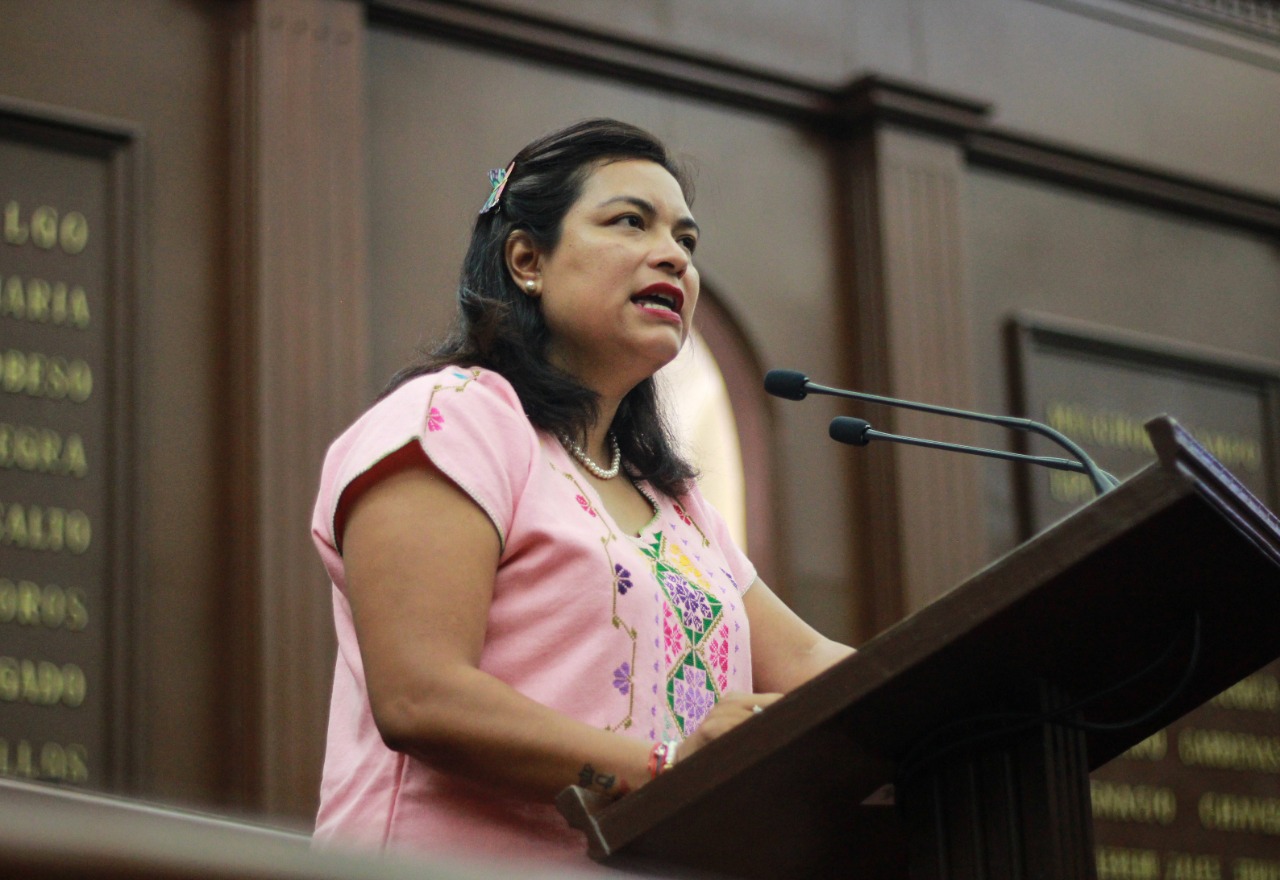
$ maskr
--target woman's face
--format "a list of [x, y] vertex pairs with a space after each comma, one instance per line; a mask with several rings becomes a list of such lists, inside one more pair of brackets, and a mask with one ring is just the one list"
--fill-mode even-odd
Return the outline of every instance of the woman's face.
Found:
[[676, 357], [689, 331], [699, 292], [699, 276], [691, 261], [699, 233], [677, 180], [658, 164], [643, 160], [624, 160], [599, 164], [586, 180], [581, 193], [564, 218], [561, 239], [554, 250], [541, 256], [538, 266], [542, 309], [551, 334], [550, 360], [600, 393], [624, 393]]

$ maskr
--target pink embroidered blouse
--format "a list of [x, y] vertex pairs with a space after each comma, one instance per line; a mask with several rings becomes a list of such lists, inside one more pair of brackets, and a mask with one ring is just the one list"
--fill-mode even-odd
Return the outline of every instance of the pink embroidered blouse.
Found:
[[379, 476], [378, 464], [412, 444], [420, 444], [433, 464], [472, 497], [494, 523], [502, 543], [480, 668], [534, 699], [593, 726], [644, 740], [681, 739], [694, 731], [724, 691], [752, 691], [749, 633], [741, 596], [755, 579], [755, 570], [733, 541], [721, 519], [695, 489], [678, 501], [654, 492], [661, 508], [637, 537], [618, 528], [558, 441], [531, 426], [512, 387], [496, 372], [450, 368], [409, 381], [374, 406], [332, 444], [325, 461], [312, 526], [313, 538], [332, 581], [338, 647], [316, 840], [424, 849], [439, 853], [585, 861], [585, 842], [550, 805], [519, 800], [480, 784], [437, 771], [384, 745], [373, 721], [346, 588], [338, 522], [356, 494]]

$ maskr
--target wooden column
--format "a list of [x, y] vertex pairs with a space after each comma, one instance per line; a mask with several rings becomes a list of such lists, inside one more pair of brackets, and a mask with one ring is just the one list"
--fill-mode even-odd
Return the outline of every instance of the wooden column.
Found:
[[[1014, 880], [1030, 876], [1046, 880], [1096, 880], [1088, 781], [1087, 736], [1082, 729], [1046, 722], [992, 722], [989, 717], [971, 729], [960, 726], [946, 742], [939, 745], [937, 761], [930, 761], [906, 783], [899, 783], [897, 794], [907, 832], [910, 880]], [[1048, 714], [1071, 703], [1061, 692], [1044, 682], [1036, 711]], [[992, 735], [1001, 723], [1009, 728], [1007, 733]]]
[[[842, 201], [849, 338], [846, 380], [862, 391], [969, 409], [975, 405], [969, 309], [964, 275], [963, 134], [981, 125], [985, 108], [979, 104], [869, 77], [852, 85], [840, 100], [837, 178], [842, 179]], [[860, 623], [863, 637], [878, 632], [953, 586], [986, 562], [986, 533], [981, 495], [981, 463], [973, 457], [880, 443], [859, 453], [855, 491], [861, 565]], [[973, 423], [876, 406], [860, 406], [852, 409], [879, 430], [970, 444], [982, 439]]]
[[231, 295], [233, 420], [225, 428], [232, 469], [228, 550], [235, 557], [237, 577], [228, 587], [228, 606], [236, 616], [233, 683], [230, 690], [232, 797], [269, 815], [310, 821], [317, 800], [334, 651], [330, 589], [308, 535], [322, 454], [336, 433], [367, 404], [366, 265], [364, 163], [363, 6], [350, 0], [242, 0], [233, 52], [233, 161], [236, 172], [231, 217], [233, 264], [239, 273]]

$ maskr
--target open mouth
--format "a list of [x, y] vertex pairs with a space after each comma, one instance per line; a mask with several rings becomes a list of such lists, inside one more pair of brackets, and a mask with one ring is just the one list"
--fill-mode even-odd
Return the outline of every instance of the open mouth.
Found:
[[683, 305], [684, 297], [679, 288], [669, 284], [655, 284], [646, 288], [631, 298], [631, 301], [648, 308], [662, 309], [678, 315]]

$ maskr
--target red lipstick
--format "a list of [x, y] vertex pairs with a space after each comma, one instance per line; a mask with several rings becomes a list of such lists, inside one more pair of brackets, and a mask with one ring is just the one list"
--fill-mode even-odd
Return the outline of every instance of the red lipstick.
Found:
[[678, 287], [669, 283], [659, 282], [646, 287], [630, 299], [641, 306], [650, 306], [657, 310], [668, 311], [677, 316], [681, 316], [685, 297], [682, 290]]

